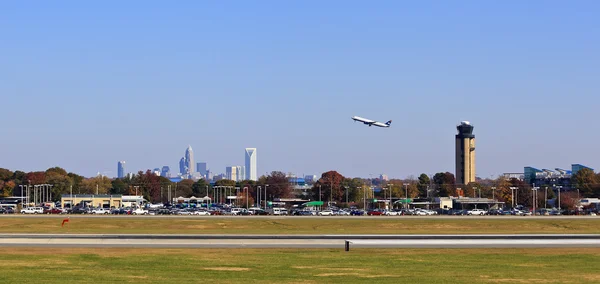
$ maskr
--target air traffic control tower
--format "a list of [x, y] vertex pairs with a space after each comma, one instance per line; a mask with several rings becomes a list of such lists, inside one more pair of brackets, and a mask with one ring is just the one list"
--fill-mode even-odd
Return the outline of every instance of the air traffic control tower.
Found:
[[473, 134], [474, 127], [468, 121], [464, 121], [459, 125], [457, 127], [458, 133], [456, 136], [456, 184], [468, 184], [475, 181], [475, 137]]

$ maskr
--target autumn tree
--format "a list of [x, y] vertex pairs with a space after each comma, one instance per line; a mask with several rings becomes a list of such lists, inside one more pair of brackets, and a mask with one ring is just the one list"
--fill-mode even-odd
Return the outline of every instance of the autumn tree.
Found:
[[263, 187], [268, 185], [267, 190], [267, 195], [270, 199], [275, 198], [286, 198], [291, 197], [292, 193], [292, 186], [290, 183], [288, 178], [285, 173], [278, 171], [273, 171], [268, 175], [264, 178], [263, 183], [259, 182]]
[[[344, 192], [343, 183], [345, 179], [342, 175], [335, 171], [329, 171], [322, 174], [321, 178], [314, 184], [311, 190], [312, 196], [314, 200], [333, 201], [337, 201], [341, 200]], [[320, 190], [321, 195], [319, 198], [319, 191]]]
[[83, 180], [81, 186], [83, 193], [88, 194], [108, 194], [110, 189], [112, 186], [111, 180], [108, 177], [102, 176], [95, 177]]

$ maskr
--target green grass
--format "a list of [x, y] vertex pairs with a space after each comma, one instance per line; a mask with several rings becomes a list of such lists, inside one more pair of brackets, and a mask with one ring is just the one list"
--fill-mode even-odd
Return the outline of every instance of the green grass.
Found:
[[562, 219], [551, 218], [547, 219], [539, 218], [530, 218], [500, 219], [488, 218], [430, 219], [417, 217], [391, 218], [384, 217], [371, 219], [355, 218], [253, 218], [222, 218], [218, 217], [176, 218], [130, 218], [126, 217], [110, 218], [95, 218], [72, 216], [68, 225], [61, 227], [62, 218], [52, 218], [4, 217], [0, 218], [0, 233], [127, 233], [150, 234], [488, 234], [501, 233], [522, 234], [545, 233], [600, 234], [600, 218]]
[[0, 272], [3, 283], [26, 283], [30, 282], [57, 283], [595, 283], [600, 282], [600, 248], [584, 249], [428, 249], [355, 249], [349, 252], [338, 249], [187, 249], [148, 249], [38, 248], [2, 248]]

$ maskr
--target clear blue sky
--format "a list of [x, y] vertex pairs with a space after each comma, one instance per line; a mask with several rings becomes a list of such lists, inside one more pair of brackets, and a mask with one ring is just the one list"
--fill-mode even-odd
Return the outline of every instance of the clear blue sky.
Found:
[[[57, 165], [89, 177], [100, 171], [114, 177], [118, 160], [127, 160], [127, 172], [169, 165], [174, 173], [188, 143], [194, 148], [197, 161], [206, 161], [214, 172], [224, 172], [226, 165], [244, 165], [244, 147], [258, 147], [259, 175], [275, 169], [298, 174], [317, 174], [334, 169], [347, 176], [366, 176], [383, 173], [400, 178], [425, 172], [454, 171], [454, 139], [456, 123], [469, 119], [474, 125], [477, 138], [477, 170], [480, 177], [519, 171], [529, 165], [542, 168], [567, 167], [576, 162], [600, 169], [597, 125], [600, 102], [600, 2], [596, 1], [0, 1], [0, 84], [2, 132], [0, 146], [0, 167], [33, 171]], [[371, 128], [350, 121], [353, 114], [382, 121], [393, 120], [391, 129]]]

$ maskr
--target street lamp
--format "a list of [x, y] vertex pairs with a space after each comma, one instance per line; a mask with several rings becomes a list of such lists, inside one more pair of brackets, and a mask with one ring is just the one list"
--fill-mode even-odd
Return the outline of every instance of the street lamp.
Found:
[[510, 187], [511, 191], [511, 196], [512, 206], [513, 210], [515, 205], [514, 198], [514, 191], [519, 188], [515, 187]]
[[408, 193], [407, 188], [409, 184], [407, 183], [402, 184], [405, 186], [405, 203], [407, 208], [408, 206]]
[[491, 199], [495, 200], [495, 193], [496, 187], [491, 187], [493, 194], [493, 198]]
[[265, 187], [264, 195], [266, 196], [264, 196], [265, 202], [265, 212], [267, 209], [267, 187], [270, 185], [266, 184]]
[[537, 204], [537, 193], [538, 189], [541, 189], [538, 187], [535, 187], [531, 188], [531, 189], [533, 196], [532, 195], [533, 203], [533, 215], [535, 215], [535, 208]]
[[561, 206], [561, 192], [562, 186], [555, 186], [558, 190], [558, 206], [559, 212], [560, 214]]
[[244, 189], [246, 192], [246, 209], [250, 208], [248, 206], [248, 201], [249, 203], [248, 198], [248, 187], [244, 187]]

